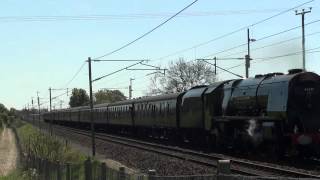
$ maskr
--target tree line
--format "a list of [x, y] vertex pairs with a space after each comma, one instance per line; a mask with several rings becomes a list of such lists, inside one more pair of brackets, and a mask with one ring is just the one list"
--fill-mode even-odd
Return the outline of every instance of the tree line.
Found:
[[[195, 86], [200, 85], [207, 85], [211, 84], [217, 80], [212, 66], [202, 61], [195, 61], [187, 62], [182, 58], [178, 59], [180, 60], [174, 62], [170, 62], [168, 68], [165, 75], [160, 72], [157, 72], [153, 74], [150, 79], [149, 91], [145, 94], [148, 96], [158, 95], [170, 93], [182, 92], [187, 90]], [[122, 92], [118, 90], [113, 90], [103, 89], [93, 94], [94, 104], [109, 103], [126, 100], [127, 98]], [[84, 89], [78, 88], [73, 88], [69, 103], [70, 107], [74, 107], [83, 106], [89, 105], [89, 97], [87, 93]]]
[[[122, 92], [118, 90], [114, 90], [102, 89], [95, 93], [94, 94], [94, 104], [109, 103], [125, 100], [127, 98], [126, 97]], [[74, 107], [83, 106], [89, 105], [89, 97], [87, 93], [84, 89], [78, 88], [74, 88], [72, 91], [72, 95], [71, 95], [69, 103], [70, 107]]]
[[4, 105], [0, 103], [0, 128], [1, 128], [5, 125], [7, 125], [11, 123], [12, 122], [13, 122], [16, 112], [17, 111], [13, 108], [7, 109]]

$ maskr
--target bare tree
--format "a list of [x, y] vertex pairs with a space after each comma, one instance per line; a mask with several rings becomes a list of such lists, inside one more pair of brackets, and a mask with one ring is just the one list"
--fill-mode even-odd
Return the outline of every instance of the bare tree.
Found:
[[213, 68], [209, 65], [202, 61], [196, 61], [188, 62], [184, 61], [181, 57], [178, 61], [170, 63], [165, 77], [159, 73], [155, 74], [150, 80], [151, 81], [148, 95], [154, 95], [168, 93], [182, 92], [195, 86], [200, 85], [205, 85], [213, 83], [216, 79]]

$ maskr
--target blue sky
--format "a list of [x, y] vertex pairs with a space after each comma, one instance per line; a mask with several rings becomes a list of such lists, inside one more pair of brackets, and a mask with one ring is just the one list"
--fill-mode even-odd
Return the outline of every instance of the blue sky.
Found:
[[[41, 102], [48, 101], [48, 87], [63, 88], [89, 56], [94, 58], [111, 51], [136, 38], [159, 24], [171, 15], [193, 1], [189, 0], [172, 1], [168, 0], [135, 0], [127, 1], [115, 0], [103, 1], [87, 0], [67, 1], [60, 0], [52, 1], [31, 1], [5, 0], [0, 2], [2, 9], [0, 13], [1, 42], [0, 79], [2, 86], [0, 97], [0, 102], [9, 107], [21, 108], [31, 101], [31, 97], [36, 97], [36, 92], [40, 91]], [[159, 58], [180, 50], [188, 48], [266, 18], [307, 1], [299, 0], [268, 0], [256, 1], [252, 0], [234, 1], [229, 0], [223, 1], [199, 0], [196, 4], [189, 8], [185, 12], [151, 34], [125, 49], [105, 58], [106, 59], [150, 59], [149, 65], [158, 65], [164, 67], [170, 62], [182, 57], [188, 60], [203, 57], [246, 42], [246, 29], [225, 38], [163, 59]], [[136, 79], [133, 83], [133, 93], [135, 97], [144, 95], [149, 85], [149, 77], [145, 75], [151, 72], [124, 71], [97, 82], [93, 86], [94, 91], [104, 88], [120, 88], [128, 96], [127, 86], [131, 77]], [[282, 15], [250, 28], [251, 37], [257, 39], [297, 26], [301, 25], [301, 17], [295, 15], [293, 10]], [[286, 72], [289, 68], [301, 68], [301, 55], [299, 55], [251, 64], [250, 75], [272, 72]], [[297, 39], [287, 42], [251, 52], [252, 59], [281, 55], [301, 51], [301, 39]], [[93, 78], [98, 77], [116, 70], [132, 63], [128, 62], [102, 62], [93, 64]], [[251, 49], [257, 48], [281, 41], [301, 36], [301, 29], [299, 28], [283, 34], [252, 43]], [[306, 37], [306, 49], [312, 49], [320, 46], [320, 22], [306, 26], [306, 34], [313, 34]], [[86, 65], [70, 85], [69, 88], [78, 87], [88, 89], [88, 74]], [[319, 0], [306, 4], [303, 8], [313, 7], [312, 12], [306, 15], [306, 23], [320, 19]], [[320, 74], [319, 53], [307, 54], [307, 69]], [[242, 63], [236, 60], [218, 62], [221, 67], [227, 68]], [[224, 57], [230, 54], [246, 50], [246, 45], [218, 55], [217, 57]], [[236, 77], [226, 73], [222, 73], [217, 77], [222, 80]], [[244, 76], [244, 66], [240, 66], [231, 70]], [[59, 98], [64, 101], [63, 107], [67, 106], [68, 97], [66, 95]], [[228, 57], [243, 57], [246, 53], [239, 53]], [[53, 96], [63, 93], [55, 90]], [[70, 20], [70, 16], [83, 19]], [[48, 103], [42, 106], [47, 107]]]

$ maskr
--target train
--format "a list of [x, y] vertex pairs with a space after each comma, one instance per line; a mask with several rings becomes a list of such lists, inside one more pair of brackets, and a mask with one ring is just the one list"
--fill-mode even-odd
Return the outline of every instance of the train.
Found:
[[[243, 79], [235, 79], [216, 82], [210, 85], [203, 85], [194, 87], [184, 92], [139, 98], [112, 103], [95, 105], [92, 111], [93, 120], [95, 128], [102, 129], [108, 131], [144, 137], [150, 137], [166, 139], [176, 142], [188, 142], [195, 146], [205, 146], [215, 150], [229, 150], [236, 151], [240, 150], [246, 152], [259, 151], [281, 156], [285, 153], [319, 155], [320, 145], [320, 76], [316, 73], [304, 71], [300, 69], [293, 69], [285, 73], [270, 73]], [[77, 127], [90, 126], [90, 115], [91, 111], [88, 106], [51, 111], [42, 115], [45, 122]]]

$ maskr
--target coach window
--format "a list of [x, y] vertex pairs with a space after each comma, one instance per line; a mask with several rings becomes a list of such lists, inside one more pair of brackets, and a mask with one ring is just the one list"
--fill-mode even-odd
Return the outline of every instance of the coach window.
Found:
[[118, 119], [119, 116], [119, 107], [116, 107], [116, 113]]
[[143, 118], [144, 114], [144, 104], [141, 104], [141, 115]]
[[142, 104], [142, 116], [145, 116], [145, 104]]
[[144, 113], [143, 108], [143, 104], [141, 104], [140, 109], [142, 118], [144, 114], [142, 113]]
[[144, 107], [145, 116], [148, 116], [148, 105], [146, 103]]
[[149, 105], [147, 104], [145, 104], [145, 112], [146, 114], [144, 115], [148, 116], [149, 114]]
[[152, 109], [153, 107], [152, 112], [153, 117], [157, 116], [156, 115], [156, 105], [153, 105]]

